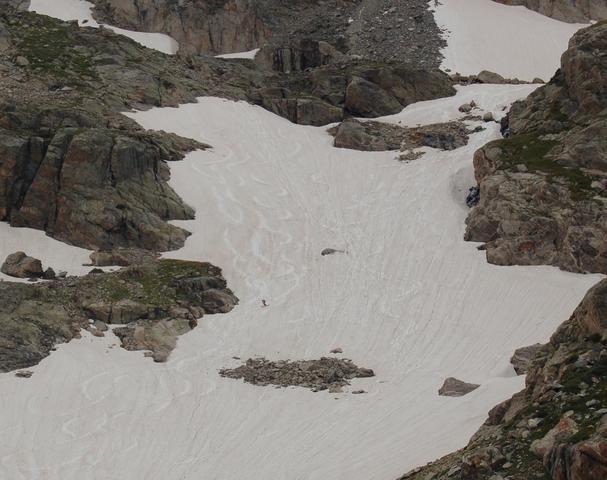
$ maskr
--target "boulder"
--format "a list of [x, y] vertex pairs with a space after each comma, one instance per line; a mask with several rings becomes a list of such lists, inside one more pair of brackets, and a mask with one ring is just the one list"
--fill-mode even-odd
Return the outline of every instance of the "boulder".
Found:
[[444, 382], [438, 393], [441, 396], [458, 397], [463, 396], [471, 392], [480, 387], [480, 385], [476, 384], [467, 383], [452, 377], [448, 377]]
[[483, 115], [482, 120], [486, 122], [491, 122], [495, 121], [494, 116], [492, 112], [485, 112]]
[[483, 70], [476, 76], [478, 81], [485, 84], [502, 84], [506, 83], [506, 79], [502, 76], [496, 73], [485, 70]]
[[40, 260], [34, 258], [26, 255], [24, 252], [17, 252], [8, 256], [0, 268], [1, 272], [7, 275], [18, 278], [39, 278], [43, 276], [44, 272]]
[[376, 84], [359, 77], [354, 77], [347, 86], [345, 96], [345, 107], [348, 112], [355, 116], [370, 117], [376, 117], [398, 113], [404, 108], [396, 98]]

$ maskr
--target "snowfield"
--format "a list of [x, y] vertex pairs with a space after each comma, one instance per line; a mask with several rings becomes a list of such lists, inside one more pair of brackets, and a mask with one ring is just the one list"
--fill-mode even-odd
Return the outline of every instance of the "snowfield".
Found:
[[[524, 378], [516, 376], [508, 361], [515, 348], [546, 340], [601, 276], [572, 274], [549, 267], [499, 267], [488, 264], [476, 244], [463, 242], [466, 191], [473, 183], [472, 152], [500, 134], [496, 122], [471, 137], [469, 145], [448, 153], [425, 148], [426, 156], [409, 163], [397, 162], [395, 152], [360, 152], [334, 148], [325, 128], [299, 126], [250, 104], [203, 97], [198, 103], [127, 114], [146, 128], [167, 130], [214, 145], [211, 150], [191, 153], [181, 162], [171, 163], [171, 185], [198, 212], [195, 220], [177, 223], [193, 232], [183, 249], [165, 255], [172, 258], [208, 260], [223, 268], [229, 284], [242, 301], [232, 313], [205, 317], [193, 331], [182, 337], [167, 364], [155, 364], [141, 353], [124, 351], [113, 333], [99, 339], [84, 332], [82, 339], [62, 345], [36, 368], [30, 380], [0, 373], [0, 480], [390, 480], [416, 466], [462, 447], [484, 420], [489, 409], [523, 387]], [[441, 0], [436, 19], [451, 30], [444, 66], [469, 74], [485, 69], [526, 79], [551, 76], [575, 26], [545, 19], [534, 13], [481, 0]], [[309, 359], [327, 356], [337, 346], [359, 366], [375, 369], [376, 378], [358, 379], [343, 394], [254, 386], [218, 376], [219, 368], [239, 365], [234, 358]], [[383, 121], [413, 126], [458, 118], [457, 106], [471, 100], [499, 116], [508, 104], [531, 93], [535, 85], [477, 85], [460, 89], [455, 97], [414, 104]], [[83, 274], [89, 252], [62, 244], [37, 232], [0, 225], [0, 258], [22, 249], [54, 268]], [[90, 19], [90, 3], [73, 0], [32, 0], [32, 10], [66, 19]], [[437, 390], [448, 376], [483, 385], [463, 398], [439, 398]], [[168, 50], [166, 37], [136, 36]], [[319, 252], [329, 247], [348, 251], [323, 258]], [[364, 388], [365, 395], [350, 394]]]
[[252, 50], [244, 52], [240, 52], [217, 55], [216, 54], [215, 58], [230, 59], [247, 59], [254, 60], [260, 50], [261, 49], [257, 48]]
[[[183, 162], [172, 163], [172, 185], [197, 211], [197, 219], [179, 224], [194, 232], [183, 248], [168, 257], [209, 260], [223, 267], [226, 278], [242, 302], [231, 314], [204, 317], [197, 328], [182, 338], [167, 364], [155, 364], [141, 354], [123, 351], [113, 335], [100, 340], [87, 335], [61, 347], [37, 367], [31, 380], [0, 374], [0, 408], [0, 478], [19, 480], [171, 480], [222, 479], [386, 480], [464, 445], [485, 418], [488, 409], [523, 387], [523, 377], [516, 377], [508, 360], [515, 348], [547, 339], [599, 277], [570, 274], [550, 267], [498, 267], [487, 264], [483, 253], [462, 240], [466, 211], [462, 198], [472, 181], [471, 162], [473, 150], [499, 135], [497, 124], [472, 137], [469, 146], [450, 152], [429, 151], [419, 160], [406, 164], [396, 161], [394, 152], [366, 153], [333, 148], [326, 129], [294, 125], [258, 107], [215, 98], [201, 98], [200, 103], [128, 114], [146, 127], [171, 131], [212, 144], [213, 150], [190, 153]], [[302, 359], [317, 358], [340, 346], [357, 365], [375, 369], [375, 378], [354, 380], [352, 388], [341, 394], [255, 386], [219, 377], [218, 369], [239, 364], [232, 356]], [[457, 106], [469, 98], [491, 111], [528, 94], [534, 86], [475, 86], [462, 89], [456, 97], [412, 105], [392, 120], [412, 124], [457, 117]], [[463, 398], [439, 398], [437, 390], [448, 375], [483, 385]], [[343, 248], [349, 253], [321, 258], [320, 251], [326, 247]], [[369, 392], [363, 396], [348, 393], [361, 388]], [[261, 299], [271, 305], [261, 309]]]
[[[80, 26], [97, 28], [100, 26], [93, 18], [91, 11], [93, 4], [84, 0], [30, 0], [29, 12], [30, 11], [68, 21], [77, 20]], [[151, 33], [131, 31], [107, 25], [102, 25], [116, 33], [130, 38], [140, 44], [149, 48], [157, 50], [167, 54], [174, 54], [178, 51], [179, 45], [174, 39], [167, 35], [158, 33]]]
[[464, 75], [477, 74], [483, 70], [493, 71], [507, 78], [518, 78], [529, 82], [538, 77], [548, 82], [560, 64], [560, 57], [567, 47], [569, 39], [579, 29], [588, 25], [566, 23], [549, 18], [521, 6], [509, 6], [496, 3], [490, 0], [430, 0], [430, 6], [435, 12], [435, 18], [438, 25], [445, 30], [448, 45], [442, 52], [445, 57], [441, 67]]

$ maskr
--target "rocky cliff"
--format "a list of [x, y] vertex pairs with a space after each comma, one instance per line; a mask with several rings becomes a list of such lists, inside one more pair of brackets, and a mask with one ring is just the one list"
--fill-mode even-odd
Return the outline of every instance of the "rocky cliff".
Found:
[[585, 23], [591, 20], [601, 20], [607, 18], [607, 2], [604, 0], [493, 0], [501, 3], [511, 5], [522, 5], [530, 9], [555, 19], [572, 23], [577, 22]]
[[513, 105], [504, 128], [508, 138], [490, 143], [476, 153], [474, 159], [475, 173], [481, 192], [479, 205], [473, 209], [467, 219], [466, 240], [485, 242], [488, 262], [502, 265], [523, 264], [547, 264], [578, 272], [607, 272], [607, 78], [607, 57], [601, 53], [607, 50], [607, 22], [601, 22], [576, 33], [562, 59], [562, 66], [551, 81], [524, 100]]
[[559, 480], [601, 480], [607, 477], [607, 280], [603, 280], [589, 291], [570, 319], [561, 325], [548, 344], [540, 348], [533, 360], [527, 376], [525, 389], [490, 411], [488, 419], [466, 447], [433, 463], [404, 475], [398, 480], [440, 480], [449, 479], [472, 480], [528, 480], [532, 478]]
[[179, 42], [181, 54], [215, 54], [246, 51], [264, 47], [260, 57], [261, 63], [270, 67], [277, 64], [272, 58], [284, 55], [286, 50], [290, 56], [299, 57], [302, 53], [298, 42], [309, 40], [320, 41], [338, 53], [376, 60], [405, 62], [423, 68], [439, 67], [440, 49], [444, 44], [427, 2], [423, 0], [309, 0], [294, 2], [278, 0], [195, 0], [186, 1], [166, 0], [93, 0], [96, 6], [95, 14], [101, 21], [131, 29], [167, 33]]

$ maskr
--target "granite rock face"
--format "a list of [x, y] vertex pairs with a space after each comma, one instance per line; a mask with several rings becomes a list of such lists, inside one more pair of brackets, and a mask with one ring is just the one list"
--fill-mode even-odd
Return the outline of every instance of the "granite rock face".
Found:
[[185, 2], [174, 0], [93, 0], [96, 15], [99, 20], [115, 25], [140, 31], [163, 32], [175, 38], [180, 43], [180, 53], [185, 55], [241, 52], [261, 48], [258, 58], [260, 65], [280, 71], [290, 71], [318, 66], [343, 56], [388, 61], [404, 62], [421, 68], [437, 68], [440, 63], [440, 50], [445, 43], [425, 0], [308, 0], [293, 2], [277, 0], [193, 0]]
[[170, 153], [159, 144], [159, 137], [141, 132], [127, 132], [101, 126], [103, 122], [100, 118], [73, 110], [35, 108], [31, 106], [0, 104], [0, 219], [18, 227], [28, 227], [46, 231], [50, 236], [71, 244], [91, 249], [102, 250], [117, 247], [138, 247], [154, 250], [170, 250], [182, 246], [188, 234], [182, 229], [168, 224], [167, 220], [193, 218], [194, 213], [167, 184], [169, 173], [166, 161], [184, 154], [177, 148]]
[[502, 265], [520, 264], [524, 265], [547, 264], [577, 272], [607, 272], [607, 81], [607, 57], [595, 53], [607, 50], [607, 22], [602, 22], [580, 31], [572, 38], [569, 48], [563, 55], [561, 68], [550, 82], [533, 93], [525, 100], [513, 105], [505, 127], [508, 138], [490, 143], [475, 153], [474, 159], [475, 175], [480, 188], [480, 204], [472, 210], [467, 219], [466, 240], [485, 242], [488, 262]]

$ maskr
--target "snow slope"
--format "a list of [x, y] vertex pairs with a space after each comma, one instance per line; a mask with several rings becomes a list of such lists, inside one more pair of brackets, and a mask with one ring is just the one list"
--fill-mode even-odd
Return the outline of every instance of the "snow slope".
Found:
[[513, 7], [485, 0], [431, 0], [430, 6], [435, 12], [435, 18], [438, 25], [447, 32], [446, 38], [449, 45], [442, 51], [445, 58], [440, 68], [467, 75], [476, 74], [483, 70], [493, 71], [507, 77], [530, 81], [537, 77], [546, 81], [550, 79], [559, 66], [560, 56], [566, 50], [569, 39], [578, 29], [588, 25], [566, 23], [549, 18], [520, 6]]
[[249, 59], [253, 60], [261, 49], [257, 48], [252, 50], [244, 52], [239, 52], [226, 54], [216, 55], [215, 58], [230, 59]]
[[[41, 14], [57, 18], [63, 20], [77, 20], [80, 26], [99, 27], [99, 25], [92, 17], [91, 9], [93, 6], [90, 2], [82, 0], [31, 0], [29, 10]], [[149, 48], [158, 50], [167, 54], [174, 54], [178, 51], [179, 45], [174, 39], [167, 35], [158, 33], [148, 33], [131, 31], [112, 26], [104, 25], [104, 27], [111, 29], [116, 33], [126, 36], [139, 43]]]
[[[485, 418], [487, 410], [523, 386], [523, 377], [515, 377], [508, 359], [516, 347], [546, 340], [600, 277], [575, 275], [547, 267], [498, 267], [487, 264], [482, 252], [462, 240], [466, 207], [462, 205], [466, 189], [472, 183], [471, 160], [474, 149], [499, 135], [497, 124], [472, 137], [469, 146], [450, 152], [431, 151], [422, 158], [407, 164], [399, 163], [390, 152], [368, 153], [333, 148], [325, 129], [295, 125], [256, 106], [204, 97], [196, 104], [128, 114], [146, 127], [171, 131], [212, 144], [213, 150], [190, 153], [183, 162], [172, 163], [172, 186], [198, 211], [196, 220], [178, 223], [194, 232], [183, 249], [166, 256], [209, 260], [223, 267], [230, 285], [242, 302], [231, 314], [204, 317], [197, 328], [182, 338], [167, 364], [154, 364], [140, 354], [116, 349], [114, 336], [99, 339], [88, 336], [63, 346], [36, 368], [31, 379], [0, 376], [0, 478], [59, 480], [390, 480], [415, 466], [463, 446]], [[366, 389], [367, 395], [313, 393], [307, 389], [258, 387], [219, 377], [217, 369], [238, 364], [232, 357], [318, 358], [338, 346], [359, 365], [375, 369], [376, 378], [355, 380], [351, 389]], [[411, 105], [393, 121], [414, 124], [457, 117], [457, 106], [471, 98], [490, 111], [528, 94], [533, 86], [475, 86], [461, 89], [456, 97]], [[437, 390], [447, 375], [483, 385], [463, 398], [439, 398]], [[325, 247], [344, 248], [348, 254], [320, 257]], [[261, 299], [271, 305], [261, 309]]]

